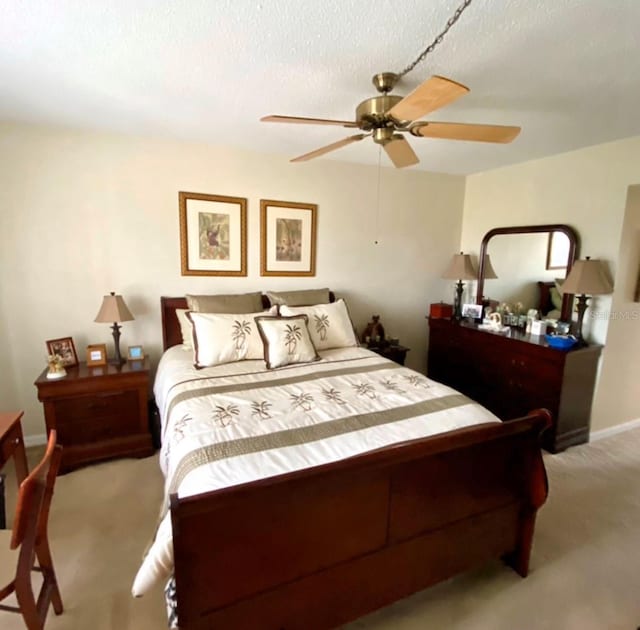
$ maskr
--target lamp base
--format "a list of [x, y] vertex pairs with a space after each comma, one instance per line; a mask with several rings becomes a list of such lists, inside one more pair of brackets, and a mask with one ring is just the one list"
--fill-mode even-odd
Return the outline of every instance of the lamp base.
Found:
[[456, 284], [455, 292], [454, 305], [454, 309], [453, 318], [458, 322], [462, 320], [462, 296], [464, 284], [460, 279]]
[[578, 315], [576, 326], [576, 337], [578, 341], [576, 346], [584, 346], [588, 345], [583, 336], [582, 330], [584, 317], [588, 304], [589, 297], [584, 294], [577, 295], [577, 304], [576, 308]]
[[112, 362], [113, 364], [121, 366], [125, 362], [121, 356], [119, 343], [120, 339], [120, 332], [121, 326], [119, 326], [117, 322], [114, 322], [112, 326], [112, 332], [114, 340], [115, 356], [114, 360]]

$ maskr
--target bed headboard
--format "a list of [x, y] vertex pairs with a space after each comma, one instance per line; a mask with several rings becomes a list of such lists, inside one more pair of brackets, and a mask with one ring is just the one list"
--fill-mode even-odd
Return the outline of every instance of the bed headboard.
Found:
[[[176, 309], [188, 309], [186, 297], [167, 297], [163, 296], [160, 298], [161, 306], [162, 338], [163, 342], [163, 352], [172, 346], [182, 344], [182, 334], [176, 313]], [[262, 297], [263, 308], [267, 309], [271, 306], [269, 299], [264, 293]], [[329, 295], [330, 302], [335, 302], [335, 295], [331, 291]]]

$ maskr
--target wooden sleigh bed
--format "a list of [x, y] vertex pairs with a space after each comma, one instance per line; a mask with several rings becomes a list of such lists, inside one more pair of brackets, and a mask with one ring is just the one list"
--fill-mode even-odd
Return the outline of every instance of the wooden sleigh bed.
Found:
[[[185, 498], [172, 494], [170, 500], [178, 617], [180, 629], [317, 629], [337, 626], [494, 558], [502, 558], [523, 577], [527, 575], [537, 510], [547, 498], [547, 482], [538, 439], [550, 422], [548, 411], [537, 410], [526, 417], [501, 424], [483, 424], [386, 447], [340, 461]], [[163, 341], [166, 349], [182, 342], [175, 308], [186, 308], [185, 298], [162, 298]]]

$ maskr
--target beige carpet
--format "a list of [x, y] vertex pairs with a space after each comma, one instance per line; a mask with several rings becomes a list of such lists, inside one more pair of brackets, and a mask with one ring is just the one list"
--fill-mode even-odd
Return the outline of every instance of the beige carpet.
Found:
[[[550, 480], [550, 498], [539, 514], [530, 576], [524, 580], [498, 562], [429, 589], [348, 625], [351, 630], [366, 628], [377, 630], [511, 630], [515, 629], [584, 630], [634, 630], [640, 623], [640, 430], [634, 430], [545, 459]], [[65, 608], [61, 618], [49, 613], [46, 629], [135, 630], [157, 630], [167, 626], [161, 590], [140, 599], [133, 599], [128, 592], [142, 552], [151, 536], [160, 501], [162, 480], [154, 457], [141, 460], [120, 460], [82, 469], [58, 478], [50, 522], [50, 536]], [[0, 612], [0, 628], [7, 630], [24, 628], [17, 616]], [[40, 451], [29, 455], [38, 458]], [[13, 488], [13, 477], [7, 483]]]

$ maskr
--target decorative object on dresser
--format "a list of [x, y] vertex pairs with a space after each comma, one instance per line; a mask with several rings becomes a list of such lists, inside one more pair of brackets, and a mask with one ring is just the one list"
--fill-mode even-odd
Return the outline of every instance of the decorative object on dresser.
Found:
[[77, 355], [73, 339], [70, 337], [65, 337], [46, 341], [47, 350], [49, 356], [57, 356], [61, 357], [63, 366], [68, 367], [75, 367], [78, 363]]
[[260, 200], [261, 216], [261, 276], [315, 276], [317, 204], [268, 200]]
[[462, 317], [461, 309], [462, 303], [462, 296], [464, 285], [463, 280], [475, 280], [477, 276], [477, 272], [473, 265], [469, 254], [464, 254], [461, 250], [460, 254], [454, 254], [449, 266], [445, 271], [441, 277], [445, 279], [450, 279], [457, 280], [454, 304], [454, 319], [459, 321]]
[[35, 382], [39, 400], [43, 403], [47, 430], [56, 429], [58, 433], [58, 441], [63, 447], [61, 471], [67, 472], [83, 465], [106, 459], [118, 457], [144, 457], [154, 453], [148, 424], [149, 362], [145, 360], [120, 365], [109, 364], [101, 368], [92, 368], [83, 363], [68, 371], [67, 378], [52, 382], [46, 378], [46, 369]]
[[371, 320], [365, 328], [361, 337], [361, 341], [368, 346], [378, 346], [385, 341], [385, 333], [384, 328], [380, 320], [380, 315], [373, 315]]
[[186, 192], [179, 192], [180, 233], [181, 255], [181, 275], [224, 276], [247, 276], [247, 199], [235, 197]]
[[122, 296], [111, 292], [110, 295], [104, 296], [100, 309], [94, 321], [100, 323], [108, 323], [112, 322], [112, 332], [114, 340], [115, 358], [116, 365], [121, 365], [124, 361], [121, 356], [119, 343], [120, 339], [120, 329], [119, 322], [131, 321], [135, 319], [126, 305]]
[[57, 354], [49, 355], [48, 360], [48, 366], [47, 379], [55, 379], [62, 378], [66, 375], [66, 371], [62, 357]]
[[99, 367], [107, 364], [107, 357], [106, 344], [91, 344], [87, 346], [86, 353], [86, 364], [90, 367]]
[[450, 319], [453, 315], [453, 305], [445, 303], [441, 301], [442, 302], [434, 303], [430, 304], [430, 310], [429, 317], [434, 318], [441, 318]]
[[544, 337], [530, 336], [512, 328], [505, 337], [481, 330], [474, 325], [439, 319], [429, 319], [428, 376], [460, 391], [489, 409], [504, 421], [520, 416], [534, 408], [545, 407], [552, 413], [553, 425], [543, 436], [543, 446], [551, 452], [558, 452], [572, 445], [587, 442], [589, 435], [591, 408], [598, 363], [602, 347], [597, 345], [566, 351], [550, 348]]
[[143, 346], [139, 345], [129, 346], [128, 350], [127, 361], [140, 361], [144, 360], [145, 356]]
[[584, 317], [588, 304], [589, 296], [596, 295], [610, 294], [613, 290], [613, 286], [601, 261], [596, 259], [592, 260], [589, 256], [584, 260], [579, 260], [575, 262], [567, 278], [562, 285], [562, 292], [577, 295], [577, 307], [578, 317], [576, 327], [576, 335], [579, 345], [586, 345], [582, 331]]

